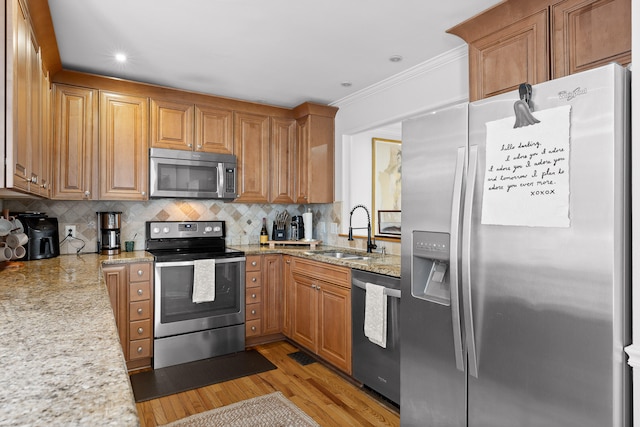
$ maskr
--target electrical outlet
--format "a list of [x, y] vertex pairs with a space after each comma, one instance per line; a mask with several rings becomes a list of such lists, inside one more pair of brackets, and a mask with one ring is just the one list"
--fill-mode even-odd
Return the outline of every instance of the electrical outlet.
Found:
[[74, 225], [65, 225], [64, 228], [64, 237], [70, 236], [68, 235], [71, 234], [71, 237], [76, 237], [76, 226]]

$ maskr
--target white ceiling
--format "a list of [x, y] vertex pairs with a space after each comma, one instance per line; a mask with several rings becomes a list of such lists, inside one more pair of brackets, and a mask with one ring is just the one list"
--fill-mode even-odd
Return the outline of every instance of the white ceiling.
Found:
[[[462, 40], [444, 31], [494, 4], [497, 0], [205, 0], [48, 0], [62, 62], [64, 68], [162, 85], [182, 89], [287, 107], [293, 107], [307, 101], [330, 104], [463, 44]], [[129, 59], [124, 65], [114, 61], [115, 52], [124, 52]], [[392, 62], [388, 59], [395, 54], [403, 57], [402, 62]], [[350, 87], [342, 86], [345, 81], [353, 83]]]

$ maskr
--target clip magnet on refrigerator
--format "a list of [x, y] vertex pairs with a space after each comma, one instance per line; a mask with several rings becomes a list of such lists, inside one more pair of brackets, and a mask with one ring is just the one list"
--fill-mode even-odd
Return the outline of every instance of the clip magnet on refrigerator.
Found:
[[532, 101], [531, 103], [532, 88], [530, 84], [522, 83], [519, 87], [520, 100], [516, 101], [514, 104], [514, 109], [516, 120], [513, 128], [517, 128], [535, 124], [540, 122], [532, 114]]

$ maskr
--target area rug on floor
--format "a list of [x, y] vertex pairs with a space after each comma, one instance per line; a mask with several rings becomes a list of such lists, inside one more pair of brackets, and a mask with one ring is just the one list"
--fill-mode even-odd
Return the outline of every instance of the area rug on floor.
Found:
[[254, 350], [249, 350], [232, 354], [149, 371], [131, 375], [130, 378], [136, 402], [141, 402], [197, 388], [275, 369], [274, 365], [258, 352]]
[[163, 427], [213, 427], [217, 426], [234, 427], [274, 426], [319, 427], [317, 423], [280, 392], [275, 392], [270, 394], [246, 400], [185, 418], [166, 425]]

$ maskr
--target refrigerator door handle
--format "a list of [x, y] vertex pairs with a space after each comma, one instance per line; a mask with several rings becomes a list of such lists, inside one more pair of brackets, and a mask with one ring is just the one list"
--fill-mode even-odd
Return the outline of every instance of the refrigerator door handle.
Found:
[[465, 327], [469, 374], [478, 379], [478, 371], [473, 314], [471, 295], [470, 261], [471, 243], [471, 228], [473, 199], [476, 181], [476, 177], [478, 158], [478, 146], [471, 146], [469, 150], [469, 163], [467, 177], [467, 183], [465, 192], [464, 209], [462, 225], [462, 270], [461, 274], [462, 278], [462, 292]]
[[456, 368], [460, 371], [464, 372], [465, 370], [460, 311], [459, 292], [460, 285], [459, 274], [459, 250], [460, 222], [463, 191], [463, 178], [465, 166], [466, 150], [465, 146], [458, 149], [455, 174], [454, 179], [454, 192], [451, 213], [449, 269], [451, 309], [453, 328], [453, 336]]

